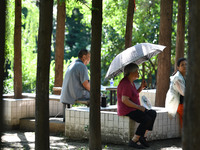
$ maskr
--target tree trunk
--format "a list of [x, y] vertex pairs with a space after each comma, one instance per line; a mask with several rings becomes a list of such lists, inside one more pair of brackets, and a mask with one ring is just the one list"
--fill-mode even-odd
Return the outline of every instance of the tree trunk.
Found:
[[164, 45], [166, 46], [165, 50], [161, 53], [158, 56], [158, 68], [157, 77], [156, 98], [155, 105], [158, 106], [165, 106], [165, 102], [166, 94], [169, 88], [170, 67], [171, 65], [171, 35], [172, 29], [171, 31], [172, 26], [172, 22], [173, 0], [161, 0], [160, 15], [160, 27], [159, 44]]
[[21, 55], [21, 0], [15, 0], [15, 20], [14, 37], [14, 97], [17, 98], [21, 98], [22, 96], [22, 72]]
[[132, 34], [133, 22], [134, 12], [135, 0], [129, 0], [129, 2], [127, 12], [127, 16], [126, 27], [125, 42], [125, 49], [126, 49], [132, 46]]
[[200, 122], [200, 102], [199, 104], [200, 96], [200, 75], [199, 71], [200, 59], [199, 60], [200, 53], [199, 49], [200, 45], [200, 27], [199, 29], [200, 23], [200, 1], [198, 0], [193, 0], [189, 1], [189, 43], [188, 60], [186, 88], [184, 112], [183, 125], [183, 139], [182, 137], [183, 150], [199, 150], [200, 137], [199, 139], [200, 132], [199, 128]]
[[1, 19], [0, 28], [0, 50], [1, 48], [0, 53], [0, 61], [1, 59], [0, 64], [0, 148], [2, 147], [2, 143], [1, 139], [3, 130], [3, 108], [4, 110], [3, 103], [3, 88], [4, 72], [4, 64], [5, 58], [4, 54], [5, 50], [5, 24], [6, 12], [5, 14], [6, 10], [6, 2], [5, 0], [1, 0], [0, 3], [0, 21]]
[[92, 23], [91, 21], [92, 26], [92, 30], [91, 49], [91, 67], [90, 65], [91, 73], [91, 82], [90, 101], [90, 110], [89, 129], [89, 146], [90, 150], [100, 150], [102, 149], [101, 144], [101, 131], [100, 112], [100, 95], [101, 75], [101, 46], [102, 26], [102, 0], [92, 0]]
[[58, 0], [57, 5], [57, 20], [56, 37], [56, 41], [55, 58], [55, 79], [54, 86], [56, 87], [60, 87], [62, 86], [63, 78], [63, 68], [64, 50], [64, 42], [65, 36], [64, 38], [65, 32], [65, 19], [66, 13], [65, 2], [60, 2], [60, 0]]
[[184, 44], [185, 36], [185, 12], [186, 4], [186, 0], [178, 0], [178, 10], [177, 25], [177, 31], [176, 44], [176, 48], [175, 63], [174, 68], [175, 72], [177, 70], [176, 67], [177, 69], [177, 65], [176, 61], [177, 62], [179, 58], [184, 57], [184, 48], [185, 42]]
[[39, 4], [40, 6], [39, 26], [38, 45], [37, 71], [36, 90], [36, 118], [35, 145], [35, 149], [40, 150], [48, 150], [49, 148], [49, 74], [51, 47], [51, 38], [52, 28], [53, 4], [53, 0], [41, 0]]

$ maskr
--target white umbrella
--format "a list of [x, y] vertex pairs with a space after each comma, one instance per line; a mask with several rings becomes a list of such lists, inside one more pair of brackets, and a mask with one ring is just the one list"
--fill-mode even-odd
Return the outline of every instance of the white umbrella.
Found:
[[138, 65], [148, 60], [159, 53], [163, 51], [166, 46], [154, 44], [148, 43], [142, 43], [138, 44], [125, 50], [116, 56], [114, 59], [111, 63], [108, 70], [105, 78], [112, 78], [121, 73], [124, 71], [124, 67], [129, 64], [132, 63], [134, 63]]

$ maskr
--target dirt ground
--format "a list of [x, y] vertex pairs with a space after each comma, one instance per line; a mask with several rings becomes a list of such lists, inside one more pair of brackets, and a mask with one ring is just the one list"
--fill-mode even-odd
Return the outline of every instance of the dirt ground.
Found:
[[[35, 146], [35, 133], [33, 132], [28, 132], [18, 131], [12, 130], [14, 131], [7, 131], [3, 133], [2, 140], [2, 150], [29, 150], [33, 150]], [[50, 149], [53, 150], [88, 150], [88, 141], [73, 141], [66, 138], [62, 135], [50, 135]], [[146, 150], [182, 150], [181, 145], [181, 141], [180, 137], [175, 139], [159, 140], [154, 141], [150, 141], [150, 148], [146, 148]], [[131, 150], [135, 148], [131, 148], [126, 145], [103, 144], [102, 144], [102, 149], [105, 150]]]

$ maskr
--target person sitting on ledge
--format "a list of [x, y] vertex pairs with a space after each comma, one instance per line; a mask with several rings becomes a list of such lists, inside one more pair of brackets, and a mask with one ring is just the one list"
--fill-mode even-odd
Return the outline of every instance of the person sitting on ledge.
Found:
[[90, 53], [88, 50], [84, 49], [82, 50], [80, 50], [78, 54], [78, 59], [70, 64], [68, 67], [66, 72], [65, 75], [62, 87], [61, 94], [60, 102], [63, 103], [64, 110], [65, 110], [66, 104], [74, 104], [75, 102], [75, 100], [89, 100], [90, 96], [90, 85], [89, 81], [88, 70], [86, 65], [89, 64], [90, 60]]
[[131, 140], [130, 138], [129, 145], [130, 147], [139, 148], [137, 149], [142, 149], [149, 146], [148, 142], [146, 140], [148, 130], [152, 131], [155, 120], [157, 114], [155, 110], [149, 110], [144, 107], [140, 105], [139, 94], [147, 85], [147, 83], [143, 80], [139, 89], [136, 89], [135, 85], [133, 81], [139, 78], [139, 74], [138, 71], [139, 67], [136, 64], [132, 63], [125, 66], [124, 71], [124, 77], [120, 82], [117, 89], [117, 112], [119, 116], [128, 116], [133, 120], [139, 123], [140, 123], [137, 129], [135, 134]]
[[169, 89], [167, 93], [165, 104], [165, 107], [167, 110], [170, 118], [176, 117], [175, 116], [177, 112], [179, 115], [180, 126], [182, 129], [183, 119], [183, 110], [184, 106], [183, 105], [184, 101], [185, 85], [186, 74], [187, 62], [185, 58], [179, 58], [177, 62], [177, 72], [174, 73], [173, 76], [170, 77], [170, 81], [171, 81]]

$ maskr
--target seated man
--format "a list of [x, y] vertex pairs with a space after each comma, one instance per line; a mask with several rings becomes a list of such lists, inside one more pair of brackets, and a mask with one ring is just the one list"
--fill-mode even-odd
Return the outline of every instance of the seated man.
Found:
[[64, 109], [67, 103], [68, 104], [74, 104], [75, 102], [75, 100], [89, 100], [90, 96], [90, 92], [89, 94], [90, 89], [90, 85], [89, 81], [88, 70], [86, 66], [90, 61], [90, 53], [88, 50], [82, 49], [78, 54], [78, 59], [70, 64], [68, 67], [66, 72], [65, 75], [62, 87], [60, 102], [64, 104]]

